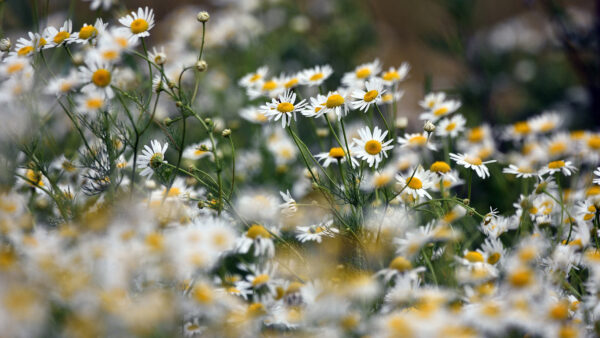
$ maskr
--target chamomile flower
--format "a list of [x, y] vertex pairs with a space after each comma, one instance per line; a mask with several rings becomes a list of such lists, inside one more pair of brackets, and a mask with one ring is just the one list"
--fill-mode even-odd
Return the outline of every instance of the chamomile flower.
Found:
[[300, 83], [299, 75], [298, 74], [294, 74], [290, 75], [281, 74], [279, 78], [278, 77], [278, 82], [282, 84], [282, 86], [285, 90], [289, 90], [297, 87]]
[[329, 92], [324, 103], [325, 103], [323, 107], [319, 112], [321, 114], [335, 114], [338, 118], [338, 120], [345, 116], [348, 112], [349, 108], [349, 98], [346, 92], [340, 91]]
[[431, 195], [426, 191], [433, 186], [432, 176], [430, 171], [426, 170], [419, 166], [414, 173], [414, 175], [405, 175], [399, 174], [395, 177], [400, 186], [402, 190], [415, 198], [428, 197], [426, 198], [431, 199]]
[[434, 122], [440, 119], [453, 113], [460, 108], [462, 102], [455, 100], [446, 100], [437, 103], [427, 111], [420, 115], [420, 119], [425, 120], [429, 120]]
[[468, 169], [474, 170], [478, 176], [484, 179], [490, 175], [489, 170], [486, 165], [487, 164], [496, 162], [496, 160], [483, 161], [480, 157], [472, 155], [466, 154], [460, 154], [450, 153], [449, 157], [457, 163], [457, 164], [462, 166]]
[[596, 168], [593, 173], [593, 174], [597, 177], [593, 179], [593, 183], [600, 185], [600, 167]]
[[303, 243], [309, 241], [316, 241], [317, 243], [321, 243], [323, 237], [333, 237], [340, 232], [339, 230], [331, 226], [333, 224], [333, 220], [326, 220], [317, 224], [309, 226], [298, 226], [296, 231], [297, 233], [296, 237], [299, 241]]
[[267, 97], [274, 98], [281, 94], [285, 92], [285, 88], [283, 83], [281, 82], [279, 78], [271, 78], [264, 81], [259, 81], [252, 86], [247, 87], [247, 94], [250, 99], [254, 99], [258, 98], [262, 96]]
[[449, 118], [445, 118], [439, 121], [438, 125], [435, 131], [436, 135], [443, 137], [448, 136], [452, 138], [458, 137], [459, 133], [463, 132], [465, 128], [466, 120], [461, 114], [457, 114]]
[[149, 31], [154, 27], [154, 15], [153, 10], [146, 7], [143, 10], [140, 6], [137, 11], [137, 14], [134, 10], [128, 15], [119, 19], [119, 22], [124, 26], [128, 27], [132, 35], [139, 37], [145, 37], [150, 35]]
[[76, 72], [73, 70], [70, 74], [64, 77], [58, 77], [50, 80], [44, 91], [45, 93], [55, 95], [59, 97], [75, 90], [79, 86], [80, 82], [80, 78]]
[[370, 165], [368, 166], [377, 168], [380, 162], [385, 158], [387, 158], [387, 151], [393, 149], [392, 140], [384, 141], [388, 131], [383, 132], [376, 126], [372, 133], [368, 126], [358, 130], [359, 138], [360, 139], [354, 138], [355, 146], [351, 152], [358, 158], [365, 161]]
[[301, 112], [301, 114], [307, 117], [312, 117], [317, 118], [322, 116], [326, 111], [326, 107], [327, 97], [319, 94], [315, 97], [310, 97], [309, 102], [304, 108]]
[[117, 3], [117, 0], [83, 0], [86, 1], [91, 2], [90, 7], [91, 10], [96, 10], [100, 8], [101, 6], [104, 11], [108, 11], [111, 7], [112, 5]]
[[8, 56], [17, 57], [26, 57], [31, 56], [35, 52], [48, 47], [47, 40], [39, 34], [30, 32], [28, 34], [28, 38], [24, 38], [22, 37], [17, 40], [14, 51], [10, 52]]
[[351, 102], [351, 106], [355, 109], [364, 111], [366, 113], [368, 109], [380, 99], [382, 94], [386, 91], [383, 88], [383, 83], [381, 79], [375, 77], [373, 79], [366, 81], [365, 86], [366, 90], [359, 89], [355, 90], [352, 94], [353, 101]]
[[525, 179], [533, 177], [538, 176], [538, 175], [537, 171], [533, 169], [530, 164], [525, 163], [519, 164], [521, 165], [509, 164], [508, 168], [503, 168], [502, 172], [508, 174], [516, 175], [517, 178], [525, 178]]
[[421, 133], [405, 133], [404, 136], [398, 137], [397, 141], [399, 142], [401, 148], [406, 148], [414, 150], [423, 149], [436, 150], [436, 146], [429, 139], [430, 134], [425, 132]]
[[187, 159], [196, 160], [212, 155], [211, 149], [212, 147], [210, 140], [204, 140], [204, 141], [187, 146], [184, 150], [182, 156]]
[[145, 145], [143, 150], [138, 159], [137, 164], [138, 168], [143, 170], [139, 175], [149, 178], [153, 175], [154, 170], [158, 168], [162, 165], [162, 162], [167, 162], [165, 159], [165, 153], [168, 147], [168, 143], [161, 145], [158, 140], [151, 140], [151, 146]]
[[577, 171], [577, 167], [573, 166], [571, 161], [558, 160], [549, 162], [546, 166], [540, 169], [539, 175], [547, 175], [545, 174], [553, 175], [554, 173], [561, 172], [565, 176], [570, 176], [573, 172]]
[[385, 104], [392, 105], [395, 103], [393, 102], [398, 102], [404, 95], [404, 91], [402, 90], [397, 90], [393, 92], [388, 91], [382, 94], [380, 98], [378, 99], [377, 104]]
[[[342, 162], [342, 163], [346, 161], [347, 157], [343, 148], [341, 147], [331, 147], [329, 152], [325, 152], [314, 155], [320, 161], [322, 161], [322, 165], [325, 169], [332, 163]], [[352, 163], [352, 167], [358, 166], [358, 161], [354, 157], [350, 156]]]
[[108, 24], [104, 23], [102, 19], [98, 18], [94, 24], [95, 25], [90, 25], [86, 23], [83, 24], [80, 30], [72, 35], [70, 39], [74, 42], [79, 43], [85, 43], [91, 40], [96, 38], [104, 32]]
[[280, 191], [280, 195], [284, 201], [285, 202], [279, 205], [279, 206], [281, 213], [285, 216], [289, 217], [293, 215], [297, 212], [298, 209], [296, 205], [296, 201], [292, 198], [290, 193], [288, 189], [285, 194], [284, 193]]
[[423, 108], [427, 110], [431, 110], [431, 109], [445, 101], [446, 95], [444, 92], [438, 92], [436, 93], [429, 93], [425, 96], [423, 100], [419, 101], [419, 105]]
[[356, 67], [354, 71], [345, 73], [342, 79], [342, 84], [343, 84], [349, 87], [360, 87], [365, 81], [371, 77], [376, 76], [380, 72], [381, 68], [380, 61], [377, 59], [372, 62], [363, 64]]
[[33, 72], [33, 67], [32, 67], [30, 59], [26, 58], [16, 57], [10, 56], [4, 60], [0, 65], [0, 76], [5, 77], [11, 77], [19, 75], [26, 72]]
[[79, 67], [80, 78], [81, 82], [86, 84], [81, 90], [85, 92], [96, 90], [102, 91], [106, 97], [110, 99], [114, 97], [114, 92], [110, 85], [111, 85], [113, 67], [110, 63], [92, 62], [88, 62], [85, 66]]
[[[251, 106], [243, 108], [239, 111], [239, 115], [244, 119], [251, 122], [261, 124], [268, 122], [268, 118], [260, 108], [261, 107], [255, 106]], [[304, 112], [303, 110], [302, 113]]]
[[262, 256], [273, 257], [275, 252], [274, 244], [273, 242], [271, 233], [263, 226], [258, 224], [253, 224], [248, 229], [245, 234], [238, 239], [235, 245], [235, 251], [244, 254], [249, 253], [252, 248], [253, 252], [253, 256]]
[[48, 41], [48, 47], [57, 47], [62, 45], [71, 43], [73, 40], [71, 39], [72, 29], [72, 24], [71, 20], [67, 20], [59, 30], [52, 26], [47, 27], [43, 34], [44, 38]]
[[278, 121], [280, 118], [282, 122], [282, 128], [290, 125], [292, 117], [296, 120], [296, 113], [302, 110], [305, 104], [305, 100], [296, 103], [296, 93], [290, 91], [286, 91], [278, 97], [265, 105], [261, 106], [261, 110], [268, 119]]
[[410, 65], [406, 62], [403, 62], [399, 68], [391, 67], [386, 71], [382, 72], [381, 78], [386, 86], [391, 86], [406, 79], [407, 76], [410, 69]]
[[546, 111], [540, 115], [532, 117], [529, 121], [529, 125], [531, 126], [532, 130], [538, 133], [547, 133], [553, 131], [557, 129], [561, 126], [563, 120], [560, 114], [556, 112], [552, 111]]
[[330, 77], [334, 70], [328, 65], [323, 65], [321, 66], [317, 65], [315, 67], [301, 71], [299, 74], [300, 83], [310, 87], [315, 86], [319, 86], [326, 80]]
[[158, 65], [163, 65], [167, 60], [167, 55], [164, 50], [164, 46], [162, 46], [158, 51], [154, 46], [152, 52], [148, 53], [148, 58], [152, 61]]
[[106, 108], [107, 104], [107, 100], [103, 92], [97, 91], [89, 91], [76, 97], [77, 108], [80, 113], [95, 115], [96, 113], [100, 112]]
[[376, 171], [371, 174], [367, 173], [361, 182], [361, 188], [367, 191], [371, 191], [382, 188], [388, 186], [394, 182], [396, 171], [393, 166], [388, 166], [380, 171]]
[[239, 85], [246, 88], [251, 87], [253, 87], [262, 82], [263, 82], [268, 72], [268, 67], [266, 66], [262, 66], [256, 70], [256, 72], [251, 73], [247, 74], [240, 79], [239, 81]]

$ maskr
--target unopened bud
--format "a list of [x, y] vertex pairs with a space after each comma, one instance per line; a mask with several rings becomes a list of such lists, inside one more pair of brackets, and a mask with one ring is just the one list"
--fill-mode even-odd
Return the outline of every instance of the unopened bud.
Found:
[[431, 132], [435, 131], [436, 127], [435, 126], [432, 122], [428, 120], [428, 121], [425, 122], [423, 129], [427, 132], [431, 133]]
[[326, 138], [329, 134], [329, 130], [326, 128], [318, 128], [316, 131], [317, 136], [321, 138]]
[[75, 53], [74, 52], [72, 59], [73, 64], [77, 66], [82, 65], [83, 65], [85, 60], [83, 54], [79, 52]]
[[168, 117], [163, 120], [164, 125], [169, 126], [170, 126], [170, 125], [172, 122], [171, 118]]
[[212, 120], [209, 118], [205, 118], [204, 122], [208, 125], [210, 125], [208, 126], [212, 125]]
[[205, 11], [200, 11], [197, 15], [197, 20], [200, 22], [204, 23], [208, 21], [210, 17], [209, 13]]
[[230, 136], [231, 134], [231, 129], [224, 129], [222, 133], [222, 136], [226, 138]]
[[395, 121], [395, 127], [399, 129], [403, 129], [407, 127], [408, 123], [408, 121], [407, 117], [405, 117], [401, 116], [403, 117], [398, 117]]
[[200, 145], [200, 150], [204, 151], [208, 151], [209, 149], [207, 145], [203, 144]]
[[178, 108], [182, 107], [183, 105], [184, 104], [180, 101], [176, 101], [176, 103], [175, 103]]
[[170, 89], [174, 88], [176, 85], [174, 82], [170, 81], [169, 80], [167, 84]]
[[198, 60], [196, 64], [196, 67], [199, 72], [203, 72], [206, 71], [208, 66], [206, 61], [202, 60]]
[[199, 209], [203, 209], [205, 207], [205, 203], [203, 201], [199, 201], [197, 204], [197, 206]]
[[470, 204], [470, 200], [468, 199], [464, 199], [463, 202], [463, 204], [468, 205]]
[[3, 52], [8, 52], [12, 46], [11, 41], [9, 38], [2, 38], [4, 39], [0, 39], [0, 51]]

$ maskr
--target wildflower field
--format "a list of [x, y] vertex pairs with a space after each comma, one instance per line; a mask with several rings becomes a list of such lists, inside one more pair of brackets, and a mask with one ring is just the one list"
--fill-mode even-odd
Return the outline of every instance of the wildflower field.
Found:
[[[600, 83], [600, 20], [560, 1], [515, 1], [523, 6], [537, 6], [549, 17], [540, 32], [515, 18], [465, 39], [476, 0], [438, 1], [458, 33], [433, 40], [445, 59], [460, 59], [466, 66], [453, 81], [439, 81], [436, 73], [414, 74], [413, 59], [391, 58], [377, 40], [378, 29], [365, 2], [349, 0], [313, 1], [221, 0], [172, 9], [167, 17], [142, 1], [88, 0], [54, 4], [50, 1], [0, 1], [0, 328], [0, 337], [255, 337], [259, 336], [344, 337], [592, 337], [600, 335]], [[12, 37], [2, 24], [12, 25]]]

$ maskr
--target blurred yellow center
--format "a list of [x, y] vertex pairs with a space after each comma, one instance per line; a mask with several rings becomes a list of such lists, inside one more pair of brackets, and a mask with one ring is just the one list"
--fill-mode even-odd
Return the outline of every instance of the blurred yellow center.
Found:
[[397, 80], [401, 77], [400, 76], [397, 71], [388, 71], [383, 74], [382, 79], [386, 81], [392, 81]]
[[258, 286], [263, 284], [269, 281], [269, 276], [266, 274], [263, 274], [256, 276], [252, 282], [253, 287], [254, 286]]
[[441, 161], [436, 161], [431, 165], [430, 170], [434, 172], [442, 173], [446, 173], [450, 171], [451, 169], [449, 165], [445, 162]]
[[472, 165], [482, 165], [482, 159], [476, 156], [472, 156], [474, 157], [467, 157], [464, 161]]
[[111, 73], [107, 70], [102, 68], [97, 70], [92, 74], [92, 81], [96, 86], [101, 87], [105, 87], [109, 85], [111, 80]]
[[422, 146], [426, 144], [427, 143], [427, 139], [425, 136], [421, 135], [417, 135], [410, 138], [409, 141], [410, 144]]
[[246, 236], [252, 239], [256, 239], [257, 237], [270, 238], [271, 236], [269, 232], [262, 226], [257, 224], [253, 224], [248, 230], [246, 234]]
[[366, 78], [367, 77], [371, 74], [371, 70], [369, 68], [365, 67], [365, 68], [358, 69], [355, 74], [357, 78], [362, 79]]
[[270, 91], [276, 89], [277, 87], [277, 83], [275, 81], [271, 80], [266, 82], [265, 82], [262, 87], [262, 89], [266, 91]]
[[70, 33], [66, 31], [60, 31], [62, 32], [58, 32], [53, 39], [53, 42], [57, 44], [61, 43], [65, 40], [70, 37]]
[[95, 27], [91, 25], [85, 25], [87, 26], [83, 26], [80, 31], [78, 37], [81, 39], [88, 39], [96, 35], [97, 31]]
[[340, 106], [345, 102], [344, 98], [340, 95], [338, 94], [334, 94], [330, 96], [329, 96], [326, 102], [327, 109], [328, 108], [332, 108]]
[[87, 108], [92, 109], [98, 109], [102, 107], [104, 102], [102, 99], [98, 98], [91, 98], [87, 100], [86, 103]]
[[317, 73], [313, 75], [308, 79], [311, 81], [317, 81], [323, 78], [324, 76], [324, 74], [322, 73]]
[[401, 272], [408, 270], [412, 268], [412, 265], [410, 261], [405, 258], [401, 256], [397, 256], [399, 257], [394, 258], [390, 264], [388, 268], [397, 270]]
[[407, 186], [412, 189], [421, 189], [423, 185], [422, 186], [422, 182], [419, 178], [415, 177], [411, 177], [413, 178], [407, 178], [406, 181]]
[[33, 47], [31, 46], [24, 46], [17, 51], [17, 55], [20, 56], [24, 56], [29, 54], [33, 51]]
[[294, 110], [294, 106], [292, 103], [286, 102], [281, 102], [283, 103], [279, 103], [277, 107], [277, 110], [282, 113], [288, 113]]
[[556, 169], [561, 168], [565, 166], [565, 162], [561, 160], [557, 161], [553, 161], [548, 164], [548, 168], [551, 169]]
[[480, 262], [484, 262], [484, 258], [482, 254], [478, 252], [474, 251], [470, 251], [466, 253], [464, 257], [465, 259], [472, 263]]
[[290, 88], [298, 84], [299, 80], [296, 78], [294, 78], [290, 80], [284, 84], [285, 88]]
[[329, 156], [337, 159], [342, 158], [343, 158], [345, 154], [343, 149], [340, 147], [332, 147], [329, 152]]

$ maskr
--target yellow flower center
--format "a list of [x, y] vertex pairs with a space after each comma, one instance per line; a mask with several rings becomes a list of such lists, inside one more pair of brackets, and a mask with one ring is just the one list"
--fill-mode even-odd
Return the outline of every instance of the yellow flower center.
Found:
[[87, 26], [83, 26], [80, 31], [78, 37], [81, 39], [88, 39], [96, 35], [97, 34], [97, 30], [94, 26], [90, 25], [85, 25]]
[[101, 87], [105, 87], [109, 85], [111, 80], [111, 73], [107, 70], [102, 68], [95, 71], [92, 76], [92, 81], [96, 86]]
[[410, 261], [403, 257], [401, 256], [397, 256], [399, 257], [394, 258], [389, 265], [389, 268], [397, 270], [401, 272], [406, 271], [412, 268], [412, 265]]
[[532, 273], [529, 269], [523, 268], [519, 268], [509, 276], [509, 281], [512, 286], [519, 288], [525, 287], [531, 283], [533, 278]]
[[554, 155], [559, 154], [565, 152], [567, 145], [563, 142], [554, 142], [549, 146], [548, 150], [551, 155]]
[[391, 181], [392, 177], [384, 173], [382, 174], [376, 175], [374, 179], [374, 183], [375, 187], [379, 188], [383, 187], [389, 183]]
[[299, 80], [297, 78], [293, 78], [284, 84], [285, 88], [289, 88], [293, 87], [298, 84]]
[[488, 257], [487, 262], [492, 265], [497, 263], [501, 257], [501, 254], [496, 252], [494, 253], [493, 253]]
[[378, 95], [379, 94], [377, 90], [370, 90], [365, 94], [363, 98], [365, 102], [370, 102], [374, 100]]
[[557, 161], [553, 161], [548, 164], [548, 168], [551, 169], [557, 169], [561, 168], [565, 166], [565, 162], [561, 160]]
[[247, 238], [255, 239], [260, 236], [267, 239], [271, 237], [271, 234], [262, 226], [257, 224], [253, 224], [248, 230], [246, 234]]
[[482, 161], [480, 157], [474, 156], [472, 157], [470, 156], [465, 158], [465, 162], [466, 162], [472, 165], [482, 165]]
[[427, 139], [425, 136], [421, 135], [416, 135], [418, 136], [414, 136], [409, 139], [409, 143], [413, 145], [423, 146], [427, 143]]
[[339, 147], [332, 147], [329, 152], [329, 156], [338, 159], [343, 158], [345, 154], [343, 148]]
[[356, 77], [360, 79], [363, 79], [367, 77], [371, 74], [371, 70], [367, 67], [359, 69], [355, 72]]
[[213, 294], [212, 290], [209, 285], [203, 284], [199, 284], [194, 287], [194, 290], [192, 294], [193, 298], [198, 302], [202, 304], [208, 304], [212, 303], [213, 299]]
[[449, 165], [445, 162], [441, 161], [436, 161], [431, 165], [430, 170], [434, 172], [442, 173], [446, 173], [450, 171], [451, 169]]
[[393, 99], [393, 98], [392, 94], [386, 93], [381, 96], [382, 101], [387, 102], [392, 101]]
[[449, 108], [447, 106], [443, 106], [434, 110], [433, 113], [436, 116], [441, 116], [445, 114], [449, 111]]
[[292, 103], [286, 102], [282, 102], [278, 104], [277, 109], [279, 112], [284, 113], [288, 113], [293, 111], [294, 110], [294, 106]]
[[132, 22], [130, 27], [132, 33], [137, 34], [144, 32], [148, 30], [149, 25], [147, 21], [141, 18], [138, 18]]
[[104, 100], [103, 100], [99, 98], [91, 98], [86, 101], [86, 105], [88, 109], [99, 109], [103, 106]]
[[66, 31], [61, 31], [57, 33], [53, 39], [53, 42], [57, 44], [59, 44], [63, 42], [65, 40], [70, 37], [70, 33]]
[[341, 95], [337, 94], [333, 94], [327, 98], [326, 105], [327, 108], [332, 108], [340, 106], [345, 102], [344, 98]]
[[540, 130], [543, 132], [547, 132], [553, 129], [554, 129], [555, 125], [556, 124], [550, 121], [546, 121], [548, 122], [544, 122], [540, 127]]
[[316, 73], [309, 78], [310, 81], [317, 81], [323, 78], [324, 76], [324, 74], [319, 72], [320, 73]]
[[455, 122], [451, 122], [446, 126], [445, 130], [448, 131], [452, 131], [456, 128], [457, 124]]
[[484, 258], [482, 254], [476, 251], [470, 251], [466, 253], [464, 257], [465, 259], [472, 263], [480, 262], [484, 262]]
[[382, 146], [380, 142], [376, 140], [370, 140], [368, 141], [367, 141], [364, 148], [366, 152], [372, 155], [374, 155], [379, 154], [382, 148]]
[[270, 278], [269, 275], [265, 274], [261, 274], [261, 275], [256, 276], [252, 282], [253, 287], [254, 286], [258, 286], [264, 284], [268, 282]]
[[17, 51], [17, 55], [20, 56], [24, 56], [29, 54], [33, 51], [33, 47], [31, 46], [24, 46]]
[[275, 81], [271, 80], [266, 82], [265, 82], [262, 87], [262, 90], [266, 91], [270, 91], [275, 89], [277, 88], [277, 84]]
[[40, 38], [38, 42], [38, 47], [42, 47], [46, 45], [47, 44], [47, 40], [45, 38], [41, 37]]
[[263, 77], [259, 74], [257, 73], [253, 75], [252, 76], [249, 80], [250, 82], [254, 82], [262, 78]]
[[590, 136], [590, 137], [587, 142], [589, 147], [595, 150], [596, 150], [600, 149], [600, 136], [599, 136], [593, 135], [595, 136]]
[[102, 51], [102, 55], [103, 59], [108, 60], [113, 60], [117, 58], [119, 54], [118, 53], [116, 50], [107, 50], [103, 52]]
[[528, 122], [524, 121], [523, 122], [519, 122], [515, 124], [514, 125], [514, 129], [516, 133], [521, 134], [526, 134], [530, 132], [531, 130], [530, 126], [529, 126]]
[[549, 312], [548, 316], [552, 319], [557, 320], [564, 320], [568, 318], [569, 314], [568, 304], [565, 302], [559, 302], [550, 308]]
[[12, 64], [7, 67], [7, 71], [9, 74], [13, 74], [20, 71], [24, 68], [24, 64], [20, 62], [17, 62]]
[[397, 71], [388, 71], [383, 74], [382, 79], [386, 81], [392, 81], [400, 79], [400, 76]]
[[406, 185], [410, 188], [415, 190], [420, 189], [423, 187], [422, 182], [419, 178], [415, 177], [410, 178], [410, 177], [406, 179]]
[[468, 134], [468, 140], [472, 143], [477, 143], [482, 141], [484, 136], [483, 128], [479, 127], [478, 127], [471, 129]]

